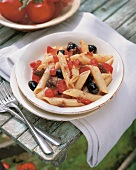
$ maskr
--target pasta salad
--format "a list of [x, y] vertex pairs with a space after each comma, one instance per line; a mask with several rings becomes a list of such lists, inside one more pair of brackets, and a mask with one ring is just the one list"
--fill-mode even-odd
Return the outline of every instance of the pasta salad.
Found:
[[74, 107], [86, 105], [91, 103], [99, 99], [103, 96], [108, 93], [108, 87], [112, 80], [112, 75], [113, 69], [112, 65], [114, 61], [113, 55], [106, 55], [97, 53], [97, 47], [93, 45], [89, 45], [84, 41], [80, 39], [79, 45], [69, 41], [67, 47], [58, 46], [52, 47], [48, 46], [45, 54], [42, 60], [38, 60], [29, 64], [32, 69], [32, 80], [29, 81], [28, 84], [30, 88], [34, 93], [36, 97], [52, 105], [63, 107]]

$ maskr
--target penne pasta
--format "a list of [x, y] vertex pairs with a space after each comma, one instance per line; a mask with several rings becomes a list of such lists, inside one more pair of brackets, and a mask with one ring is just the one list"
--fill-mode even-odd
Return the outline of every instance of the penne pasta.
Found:
[[41, 91], [45, 88], [46, 84], [47, 81], [50, 75], [50, 68], [48, 67], [45, 71], [37, 86], [35, 90], [34, 91], [35, 94], [39, 93]]
[[108, 89], [103, 78], [101, 73], [98, 67], [96, 66], [90, 66], [91, 71], [97, 85], [98, 85], [100, 92], [107, 93], [108, 93]]
[[61, 69], [66, 82], [67, 87], [69, 88], [70, 87], [71, 89], [72, 84], [70, 84], [70, 72], [66, 59], [63, 54], [59, 52], [58, 57]]
[[83, 90], [73, 89], [69, 89], [65, 91], [62, 93], [76, 98], [82, 98], [90, 100], [92, 102], [97, 100], [101, 98], [103, 96], [99, 95], [96, 95], [85, 92], [81, 91]]
[[75, 88], [81, 90], [86, 81], [86, 80], [90, 73], [90, 70], [89, 70], [87, 71], [86, 71], [80, 74], [78, 80], [76, 81]]
[[83, 53], [84, 52], [89, 52], [88, 45], [85, 41], [81, 40], [80, 41], [80, 45]]
[[76, 82], [79, 77], [79, 69], [76, 69], [78, 68], [73, 65], [71, 72], [72, 72], [72, 79], [71, 77], [70, 81], [72, 84]]
[[78, 99], [72, 99], [62, 98], [52, 97], [54, 98], [44, 97], [42, 98], [47, 101], [49, 103], [56, 106], [67, 107], [73, 107], [82, 106], [85, 104], [81, 103], [80, 103], [76, 100]]

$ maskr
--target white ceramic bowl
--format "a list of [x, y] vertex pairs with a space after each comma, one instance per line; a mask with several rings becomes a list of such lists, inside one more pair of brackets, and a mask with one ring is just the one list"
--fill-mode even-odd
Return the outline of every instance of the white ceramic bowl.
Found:
[[22, 31], [26, 32], [31, 31], [37, 30], [52, 26], [60, 23], [64, 21], [70, 17], [76, 12], [80, 5], [80, 0], [73, 0], [73, 1], [63, 13], [59, 16], [47, 22], [40, 24], [27, 25], [19, 24], [12, 22], [8, 20], [1, 15], [0, 16], [0, 24], [1, 24], [7, 27]]
[[[19, 87], [22, 92], [26, 97], [31, 102], [38, 107], [43, 109], [49, 112], [60, 114], [80, 114], [98, 109], [99, 108], [105, 104], [106, 102], [110, 100], [117, 91], [120, 86], [123, 79], [123, 65], [122, 60], [120, 56], [116, 50], [109, 44], [102, 40], [96, 37], [94, 37], [90, 35], [86, 35], [81, 33], [69, 32], [60, 32], [62, 33], [57, 33], [46, 36], [32, 43], [25, 51], [20, 57], [17, 63], [16, 64], [16, 76]], [[98, 50], [98, 53], [109, 54], [113, 55], [114, 59], [113, 68], [113, 73], [112, 75], [113, 79], [109, 86], [108, 87], [109, 93], [105, 95], [100, 99], [88, 105], [83, 106], [79, 107], [67, 107], [62, 108], [62, 107], [53, 106], [43, 101], [36, 98], [34, 94], [30, 89], [28, 86], [28, 83], [31, 79], [32, 71], [30, 67], [30, 63], [39, 59], [43, 58], [44, 53], [45, 55], [45, 50], [48, 45], [53, 46], [59, 45], [62, 46], [66, 46], [68, 42], [73, 42], [79, 45], [79, 42], [81, 39], [87, 42], [88, 44], [92, 44], [96, 46]], [[108, 103], [107, 106], [108, 108]]]

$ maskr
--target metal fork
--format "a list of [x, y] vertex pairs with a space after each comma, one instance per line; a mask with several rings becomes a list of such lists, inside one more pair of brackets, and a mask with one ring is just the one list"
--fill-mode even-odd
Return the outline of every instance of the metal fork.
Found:
[[[21, 111], [21, 109], [19, 112], [28, 126], [34, 137], [42, 150], [45, 154], [49, 154], [53, 153], [53, 150], [50, 146], [44, 139], [45, 138], [42, 138], [34, 128], [33, 126], [24, 115]], [[6, 106], [0, 98], [1, 105], [0, 103], [1, 113], [3, 109], [3, 112], [8, 111], [11, 113], [12, 112], [12, 108], [11, 110], [7, 105]]]
[[[10, 107], [14, 107], [18, 112], [20, 112], [20, 108], [17, 106], [17, 102], [18, 103], [16, 99], [7, 87], [6, 83], [3, 81], [0, 86], [1, 88], [0, 92], [3, 103]], [[52, 143], [52, 144], [57, 146], [61, 144], [61, 140], [58, 138], [44, 131], [43, 131], [34, 125], [33, 125], [37, 132], [48, 141]], [[14, 112], [14, 113], [12, 111], [12, 115], [14, 114], [15, 118], [16, 117], [25, 123], [24, 119], [19, 115]]]

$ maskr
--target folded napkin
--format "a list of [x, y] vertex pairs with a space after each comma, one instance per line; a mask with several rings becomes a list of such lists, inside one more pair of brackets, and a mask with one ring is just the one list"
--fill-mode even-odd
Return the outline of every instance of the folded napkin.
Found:
[[38, 38], [55, 32], [68, 31], [84, 32], [86, 34], [96, 36], [106, 41], [116, 48], [122, 57], [124, 64], [125, 69], [123, 82], [119, 90], [115, 96], [104, 106], [92, 114], [80, 119], [70, 121], [82, 131], [86, 138], [88, 142], [87, 160], [88, 164], [92, 167], [96, 166], [106, 155], [112, 148], [117, 142], [122, 135], [126, 130], [132, 123], [136, 117], [136, 106], [135, 108], [136, 95], [135, 91], [136, 83], [135, 79], [136, 75], [135, 62], [136, 64], [136, 45], [128, 41], [107, 25], [99, 20], [93, 15], [89, 13], [77, 13], [66, 21], [52, 28], [47, 28], [43, 30], [38, 31], [26, 34], [21, 40], [14, 44], [9, 47], [5, 48], [0, 51], [0, 75], [9, 81], [10, 74], [14, 63], [16, 62], [19, 57], [30, 43]]

